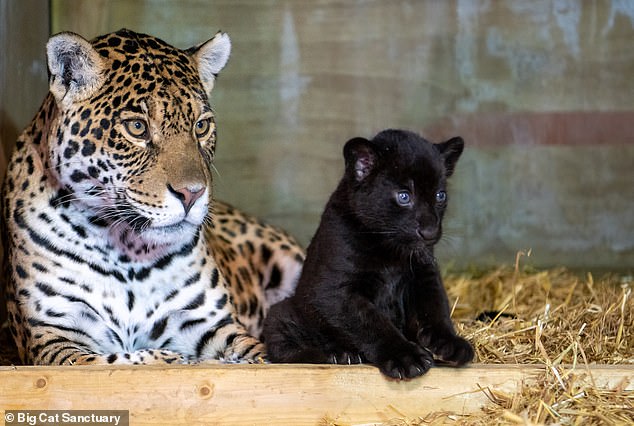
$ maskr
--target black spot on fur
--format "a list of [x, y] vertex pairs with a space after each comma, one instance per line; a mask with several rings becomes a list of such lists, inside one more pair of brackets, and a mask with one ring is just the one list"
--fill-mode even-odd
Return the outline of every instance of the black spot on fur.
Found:
[[88, 236], [87, 235], [85, 228], [79, 225], [73, 224], [72, 223], [71, 227], [80, 238], [84, 239]]
[[276, 265], [275, 264], [271, 272], [271, 276], [268, 284], [266, 288], [271, 289], [277, 288], [281, 285], [282, 274], [278, 266]]
[[[81, 150], [82, 155], [87, 157], [90, 156], [95, 153], [96, 149], [96, 147], [94, 143], [88, 139], [84, 139], [83, 141], [83, 145], [82, 152]], [[101, 132], [100, 128], [98, 132]], [[94, 129], [97, 130], [99, 129]]]
[[56, 296], [57, 292], [49, 285], [39, 282], [37, 282], [35, 286], [43, 293], [47, 296]]
[[89, 166], [88, 168], [88, 172], [91, 177], [95, 179], [96, 179], [99, 177], [100, 173], [99, 169], [93, 166]]
[[23, 279], [28, 278], [28, 274], [27, 273], [20, 265], [16, 265], [15, 269], [18, 276]]
[[68, 207], [72, 194], [69, 190], [65, 188], [61, 188], [57, 193], [50, 201], [50, 206], [55, 207]]
[[79, 144], [76, 142], [72, 140], [70, 140], [67, 147], [64, 151], [63, 155], [65, 159], [69, 159], [71, 158], [78, 152], [79, 148]]
[[189, 310], [193, 310], [203, 305], [205, 301], [205, 293], [201, 292], [191, 301], [182, 309]]
[[129, 312], [130, 310], [131, 312], [133, 308], [135, 303], [135, 297], [133, 292], [132, 291], [128, 291], [127, 296], [128, 294], [128, 302], [127, 304]]
[[216, 309], [221, 310], [226, 306], [227, 300], [227, 294], [224, 294], [220, 299], [216, 301]]
[[78, 183], [84, 180], [90, 178], [86, 174], [78, 170], [74, 170], [72, 174], [71, 175], [71, 180], [76, 183]]
[[272, 253], [271, 251], [266, 245], [262, 244], [261, 247], [261, 252], [262, 262], [267, 265], [271, 257]]
[[217, 269], [215, 268], [212, 273], [212, 275], [210, 283], [211, 288], [216, 288], [217, 285], [219, 280], [219, 274]]
[[[116, 47], [120, 45], [121, 43], [121, 39], [117, 37], [110, 37], [108, 40], [108, 45], [111, 47]], [[118, 60], [114, 62], [118, 62], [117, 69], [119, 64], [120, 66], [120, 64]], [[113, 63], [113, 69], [116, 69], [114, 65]]]
[[172, 291], [166, 296], [165, 301], [168, 301], [174, 298], [178, 295], [179, 291], [180, 290], [176, 289]]
[[190, 277], [184, 282], [183, 287], [187, 287], [193, 284], [194, 283], [198, 282], [198, 281], [200, 278], [200, 274], [199, 272]]
[[48, 270], [46, 267], [39, 263], [35, 262], [33, 262], [32, 265], [33, 268], [40, 272], [48, 272]]
[[153, 326], [150, 335], [151, 340], [156, 340], [164, 333], [168, 320], [167, 316], [155, 322]]
[[205, 319], [199, 318], [201, 319], [194, 319], [185, 321], [181, 324], [180, 328], [181, 332], [196, 325], [203, 323], [205, 323]]

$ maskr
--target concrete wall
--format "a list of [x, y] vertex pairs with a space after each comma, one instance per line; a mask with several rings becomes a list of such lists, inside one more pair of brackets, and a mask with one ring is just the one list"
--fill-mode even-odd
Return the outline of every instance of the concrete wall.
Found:
[[290, 230], [307, 244], [326, 200], [342, 172], [341, 148], [347, 139], [358, 135], [369, 136], [386, 127], [403, 127], [418, 131], [436, 141], [460, 134], [468, 145], [453, 180], [446, 238], [439, 245], [441, 259], [458, 267], [513, 262], [516, 251], [532, 249], [531, 263], [538, 266], [564, 265], [586, 269], [634, 269], [634, 54], [634, 2], [621, 0], [605, 1], [543, 0], [353, 1], [339, 0], [293, 1], [227, 0], [195, 1], [52, 0], [53, 31], [72, 30], [89, 37], [123, 27], [156, 35], [182, 48], [209, 38], [218, 28], [228, 32], [233, 39], [233, 56], [220, 77], [213, 100], [219, 128], [217, 195]]

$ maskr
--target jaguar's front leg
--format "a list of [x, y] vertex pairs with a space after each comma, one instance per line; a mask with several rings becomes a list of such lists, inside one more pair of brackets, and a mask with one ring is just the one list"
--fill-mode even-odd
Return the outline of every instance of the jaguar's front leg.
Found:
[[163, 364], [182, 364], [186, 362], [185, 357], [177, 352], [163, 349], [144, 349], [131, 352], [123, 352], [108, 354], [85, 354], [77, 353], [67, 361], [72, 364], [77, 365], [103, 364], [120, 365], [140, 365]]
[[248, 334], [247, 330], [234, 317], [227, 317], [219, 327], [209, 331], [201, 336], [196, 348], [195, 360], [203, 362], [211, 360], [219, 360], [226, 363], [262, 363], [266, 361], [266, 350], [264, 344], [257, 339]]
[[99, 353], [92, 350], [83, 344], [49, 332], [41, 333], [36, 333], [37, 339], [31, 347], [29, 356], [34, 365], [115, 365], [180, 364], [185, 363], [186, 359], [183, 355], [173, 351], [161, 349], [143, 349], [130, 352]]

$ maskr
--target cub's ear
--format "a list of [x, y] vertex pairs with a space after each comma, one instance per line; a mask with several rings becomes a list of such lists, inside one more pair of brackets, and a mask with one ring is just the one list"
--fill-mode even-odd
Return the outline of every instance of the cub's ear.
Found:
[[49, 74], [49, 88], [58, 103], [68, 104], [86, 99], [95, 94], [101, 87], [106, 79], [104, 71], [105, 65], [104, 60], [88, 41], [75, 33], [63, 32], [51, 37], [47, 43], [47, 55]]
[[187, 50], [188, 53], [192, 54], [197, 64], [200, 77], [203, 85], [208, 96], [210, 96], [212, 90], [217, 76], [227, 63], [231, 52], [231, 42], [229, 37], [226, 33], [218, 32], [213, 38]]
[[443, 158], [445, 163], [446, 175], [448, 177], [452, 175], [455, 169], [455, 166], [460, 156], [463, 151], [464, 145], [464, 140], [460, 137], [454, 137], [442, 143], [436, 145], [440, 152]]
[[377, 154], [370, 141], [364, 138], [359, 137], [349, 140], [344, 147], [344, 155], [346, 166], [346, 173], [352, 173], [357, 181], [359, 182], [366, 178], [372, 171], [377, 161]]

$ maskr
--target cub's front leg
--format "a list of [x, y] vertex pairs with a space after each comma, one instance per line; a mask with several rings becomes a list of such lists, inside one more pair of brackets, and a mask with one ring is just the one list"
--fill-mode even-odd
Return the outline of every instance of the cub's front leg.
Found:
[[438, 270], [435, 265], [424, 265], [418, 267], [415, 280], [411, 283], [409, 295], [410, 315], [407, 334], [414, 340], [418, 342], [425, 348], [429, 349], [435, 356], [441, 360], [458, 366], [463, 365], [473, 360], [474, 352], [472, 345], [465, 339], [457, 335], [451, 320], [448, 299]]
[[[350, 346], [356, 349], [363, 359], [377, 366], [384, 375], [396, 379], [410, 379], [425, 374], [433, 364], [432, 354], [428, 350], [409, 340], [373, 302], [353, 291], [343, 298], [347, 302], [329, 300], [330, 308], [321, 310], [330, 314], [324, 318], [337, 318], [340, 324], [329, 324], [332, 328], [341, 327], [341, 332], [338, 337], [340, 341], [348, 341]], [[347, 351], [349, 348], [340, 348]]]

